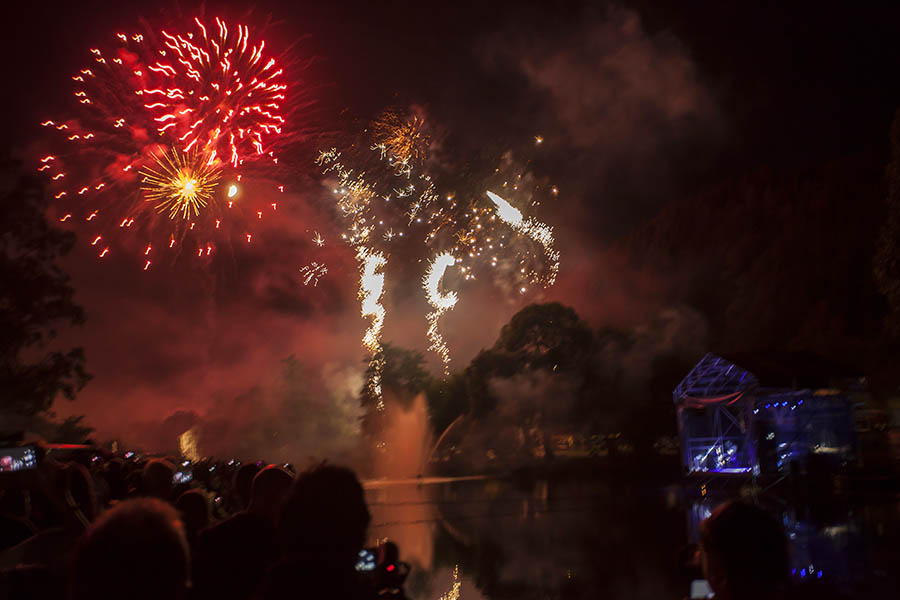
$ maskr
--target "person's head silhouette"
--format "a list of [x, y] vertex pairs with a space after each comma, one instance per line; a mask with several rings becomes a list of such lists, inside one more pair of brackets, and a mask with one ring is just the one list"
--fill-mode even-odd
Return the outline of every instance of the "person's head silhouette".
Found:
[[186, 597], [189, 574], [189, 552], [182, 525], [174, 508], [158, 499], [140, 498], [125, 501], [102, 515], [85, 533], [76, 550], [70, 584], [70, 597], [74, 600], [109, 600], [126, 598], [130, 600], [154, 600], [162, 598], [180, 599]]
[[302, 473], [294, 480], [282, 507], [278, 526], [284, 553], [306, 557], [326, 563], [333, 567], [352, 569], [359, 551], [365, 543], [370, 516], [365, 500], [363, 489], [354, 472], [347, 468], [324, 464]]
[[732, 501], [719, 506], [701, 525], [700, 557], [704, 572], [717, 598], [724, 600], [754, 600], [764, 598], [777, 598], [783, 593], [788, 580], [788, 555], [786, 538], [778, 522], [762, 509], [743, 502]]
[[293, 475], [276, 465], [269, 465], [256, 474], [252, 482], [248, 512], [265, 517], [273, 522], [285, 496], [290, 488], [293, 481]]

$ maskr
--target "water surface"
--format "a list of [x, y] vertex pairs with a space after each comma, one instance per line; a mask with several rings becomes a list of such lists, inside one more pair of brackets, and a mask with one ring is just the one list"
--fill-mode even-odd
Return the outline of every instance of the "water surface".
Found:
[[[724, 496], [715, 499], [691, 496], [691, 490], [684, 487], [656, 488], [643, 484], [590, 480], [532, 481], [524, 483], [478, 477], [474, 478], [433, 478], [367, 482], [366, 487], [372, 516], [371, 541], [387, 538], [399, 543], [402, 558], [413, 567], [405, 589], [412, 599], [452, 598], [457, 571], [456, 590], [464, 599], [591, 598], [680, 599], [688, 596], [691, 576], [681, 568], [686, 546], [696, 539], [696, 526]], [[774, 509], [791, 539], [793, 577], [804, 584], [808, 576], [828, 583], [855, 597], [900, 597], [897, 576], [900, 555], [894, 540], [900, 539], [900, 502], [894, 498], [866, 498], [832, 506], [823, 513], [776, 504]]]

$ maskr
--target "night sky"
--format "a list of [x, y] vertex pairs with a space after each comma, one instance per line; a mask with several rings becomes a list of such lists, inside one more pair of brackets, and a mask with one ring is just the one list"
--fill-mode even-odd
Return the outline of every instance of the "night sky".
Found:
[[[160, 421], [179, 410], [212, 411], [255, 386], [266, 386], [278, 375], [280, 359], [296, 354], [333, 394], [351, 394], [360, 386], [364, 352], [358, 341], [365, 327], [356, 299], [357, 271], [352, 251], [339, 241], [340, 226], [313, 160], [318, 149], [340, 144], [387, 107], [420, 111], [433, 132], [432, 166], [455, 185], [489, 174], [504, 153], [532, 160], [527, 169], [559, 187], [560, 196], [536, 209], [537, 216], [555, 228], [563, 263], [555, 287], [519, 296], [486, 279], [460, 288], [460, 303], [442, 324], [457, 367], [462, 366], [481, 348], [492, 344], [503, 323], [527, 302], [557, 300], [570, 304], [594, 326], [638, 323], [659, 311], [661, 282], [653, 275], [630, 267], [622, 251], [623, 241], [675, 201], [763, 168], [785, 174], [802, 173], [851, 156], [868, 162], [877, 173], [889, 159], [889, 126], [900, 101], [900, 6], [896, 3], [775, 3], [772, 9], [719, 1], [602, 3], [464, 2], [254, 2], [250, 13], [242, 2], [119, 3], [86, 0], [81, 2], [3, 3], [3, 136], [10, 154], [32, 165], [41, 142], [40, 120], [71, 110], [69, 75], [89, 60], [88, 47], [112, 43], [115, 31], [134, 29], [139, 19], [175, 30], [198, 14], [267, 27], [268, 47], [292, 49], [291, 91], [302, 92], [303, 107], [292, 116], [300, 133], [283, 152], [285, 195], [279, 198], [279, 219], [267, 221], [252, 249], [236, 244], [203, 269], [187, 260], [142, 273], [137, 259], [114, 255], [101, 264], [82, 237], [66, 265], [88, 318], [84, 327], [63, 334], [64, 342], [84, 346], [93, 380], [74, 403], [58, 403], [60, 414], [85, 414], [102, 435], [139, 436], [139, 425]], [[388, 270], [386, 340], [425, 351], [425, 303], [419, 283], [426, 265], [409, 256], [401, 269]], [[313, 260], [324, 260], [330, 272], [315, 288], [303, 286], [297, 269]], [[321, 250], [311, 242], [313, 230], [329, 240]], [[546, 139], [538, 150], [533, 143], [536, 134]]]

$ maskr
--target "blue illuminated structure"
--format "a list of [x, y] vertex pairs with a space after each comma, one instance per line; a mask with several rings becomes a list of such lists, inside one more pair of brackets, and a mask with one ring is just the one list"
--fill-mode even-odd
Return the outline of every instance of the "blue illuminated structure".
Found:
[[683, 465], [688, 473], [754, 474], [765, 473], [784, 473], [791, 469], [805, 470], [812, 456], [819, 455], [829, 461], [843, 464], [855, 457], [854, 408], [863, 393], [863, 381], [838, 374], [839, 370], [812, 355], [786, 353], [781, 356], [765, 355], [723, 358], [709, 353], [692, 369], [673, 392], [673, 400], [676, 406]]

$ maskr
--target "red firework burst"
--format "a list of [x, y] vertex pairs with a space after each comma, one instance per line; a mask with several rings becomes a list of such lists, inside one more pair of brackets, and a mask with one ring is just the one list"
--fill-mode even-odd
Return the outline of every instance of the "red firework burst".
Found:
[[[136, 92], [149, 101], [143, 106], [152, 111], [160, 135], [170, 130], [186, 152], [197, 146], [213, 160], [220, 156], [236, 168], [250, 155], [264, 156], [266, 139], [281, 133], [285, 120], [281, 115], [281, 104], [285, 99], [286, 84], [282, 82], [283, 69], [276, 67], [276, 59], [264, 57], [265, 42], [261, 41], [256, 45], [249, 43], [249, 27], [238, 25], [231, 33], [225, 23], [216, 18], [216, 28], [211, 34], [198, 19], [194, 19], [200, 34], [174, 35], [161, 31], [166, 49], [162, 51], [162, 59], [146, 66], [147, 72], [141, 72], [139, 76], [146, 86]], [[277, 162], [273, 152], [269, 151], [268, 156]]]
[[[212, 35], [198, 18], [196, 32], [115, 34], [121, 44], [106, 55], [98, 48], [91, 48], [94, 64], [74, 75], [77, 118], [44, 121], [42, 125], [53, 130], [64, 149], [42, 157], [38, 169], [49, 176], [60, 222], [83, 222], [90, 228], [88, 238], [101, 257], [107, 256], [117, 230], [139, 235], [145, 268], [150, 267], [150, 249], [161, 246], [179, 252], [183, 246], [198, 256], [209, 256], [218, 238], [252, 240], [247, 223], [278, 207], [270, 201], [254, 206], [252, 194], [237, 195], [244, 168], [269, 166], [255, 172], [267, 180], [276, 161], [275, 146], [283, 136], [285, 91], [282, 69], [265, 52], [265, 41], [253, 42], [247, 25], [231, 30], [218, 18]], [[146, 176], [163, 155], [170, 155], [183, 169], [172, 175], [191, 191], [195, 184], [192, 173], [217, 172], [213, 185], [202, 189], [210, 195], [202, 211], [169, 211], [161, 215], [156, 186], [168, 184]]]

